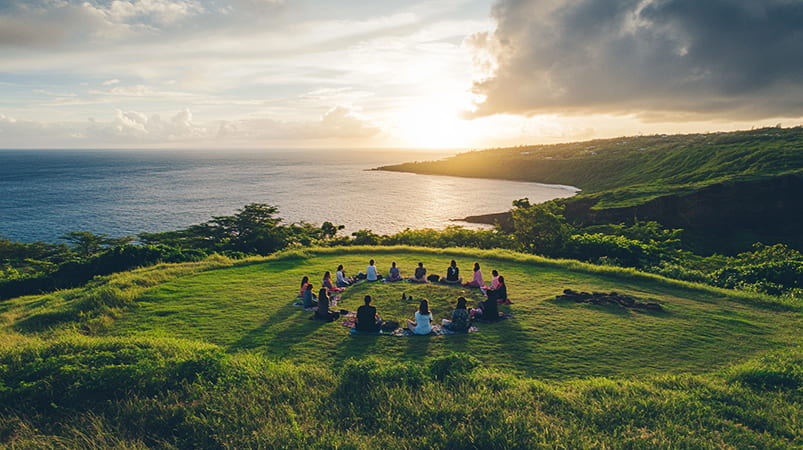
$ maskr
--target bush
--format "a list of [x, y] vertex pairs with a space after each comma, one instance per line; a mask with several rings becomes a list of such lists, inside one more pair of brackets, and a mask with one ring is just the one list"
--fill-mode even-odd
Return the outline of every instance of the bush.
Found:
[[621, 236], [607, 235], [599, 233], [593, 234], [582, 233], [570, 236], [565, 245], [564, 253], [566, 257], [586, 261], [593, 261], [603, 258], [614, 261], [618, 266], [641, 268], [657, 264], [661, 260], [662, 252], [656, 245], [642, 242]]
[[59, 407], [83, 409], [95, 403], [137, 394], [150, 395], [176, 388], [185, 381], [193, 381], [199, 377], [208, 380], [215, 380], [220, 376], [225, 355], [219, 348], [207, 345], [192, 345], [185, 343], [139, 339], [96, 339], [74, 338], [43, 344], [35, 344], [3, 350], [0, 354], [0, 405], [25, 404], [32, 408], [44, 411]]
[[452, 353], [452, 354], [434, 359], [429, 366], [430, 373], [438, 380], [443, 381], [453, 377], [463, 376], [468, 374], [479, 366], [480, 362], [477, 358], [465, 353]]
[[788, 290], [803, 288], [803, 262], [795, 261], [784, 261], [734, 267], [727, 267], [716, 271], [711, 275], [715, 285], [727, 288], [751, 288], [759, 292], [763, 292], [773, 295], [779, 295]]

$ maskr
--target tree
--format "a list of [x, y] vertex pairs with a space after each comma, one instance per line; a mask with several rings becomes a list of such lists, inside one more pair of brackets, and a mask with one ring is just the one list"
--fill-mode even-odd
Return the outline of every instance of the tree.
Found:
[[571, 232], [571, 227], [566, 223], [560, 207], [554, 202], [550, 202], [532, 205], [527, 198], [513, 201], [514, 208], [511, 212], [514, 226], [514, 235], [522, 251], [549, 256], [558, 256]]
[[107, 248], [131, 243], [133, 240], [133, 236], [125, 236], [121, 238], [111, 238], [106, 234], [102, 234], [98, 235], [88, 231], [76, 231], [69, 232], [59, 237], [59, 239], [68, 241], [73, 251], [81, 258], [87, 258], [98, 253]]
[[340, 225], [336, 226], [329, 221], [325, 221], [321, 226], [321, 239], [331, 239], [336, 236], [338, 231], [344, 229], [345, 227], [344, 225]]

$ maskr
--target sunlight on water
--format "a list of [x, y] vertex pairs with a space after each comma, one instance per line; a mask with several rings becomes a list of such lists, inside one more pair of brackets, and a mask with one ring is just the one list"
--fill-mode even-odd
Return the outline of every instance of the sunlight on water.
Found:
[[317, 225], [327, 221], [346, 226], [345, 234], [365, 228], [384, 235], [410, 228], [441, 228], [456, 224], [479, 227], [450, 221], [468, 216], [510, 210], [512, 200], [526, 197], [535, 202], [574, 195], [575, 189], [529, 183], [425, 175], [367, 170], [378, 166], [413, 160], [433, 159], [432, 154], [304, 151], [274, 153], [188, 152], [146, 152], [0, 151], [0, 236], [21, 241], [54, 241], [68, 231], [86, 230], [118, 236], [143, 232], [174, 230], [209, 220], [212, 216], [229, 215], [246, 204], [254, 202], [277, 205], [286, 223], [303, 221]]

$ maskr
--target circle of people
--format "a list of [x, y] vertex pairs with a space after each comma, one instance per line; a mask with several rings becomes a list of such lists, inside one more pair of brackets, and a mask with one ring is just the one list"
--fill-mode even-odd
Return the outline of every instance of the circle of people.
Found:
[[[499, 319], [498, 303], [509, 304], [504, 277], [500, 275], [496, 269], [492, 271], [493, 278], [490, 286], [484, 285], [480, 264], [475, 262], [471, 281], [464, 284], [455, 260], [451, 260], [445, 276], [428, 275], [423, 263], [419, 262], [412, 277], [403, 278], [394, 260], [386, 278], [379, 274], [374, 260], [371, 259], [365, 273], [360, 273], [354, 277], [348, 277], [342, 264], [337, 267], [334, 284], [329, 271], [325, 272], [317, 297], [313, 291], [314, 287], [307, 276], [302, 277], [300, 294], [305, 308], [318, 307], [313, 319], [328, 321], [339, 319], [340, 313], [329, 309], [334, 298], [331, 294], [341, 292], [351, 285], [364, 280], [368, 282], [385, 282], [438, 283], [479, 289], [487, 299], [478, 303], [477, 308], [468, 308], [466, 297], [458, 297], [450, 319], [443, 319], [442, 327], [454, 332], [468, 332], [472, 320], [494, 321]], [[364, 304], [357, 309], [355, 327], [357, 331], [372, 333], [379, 332], [385, 323], [372, 304], [372, 296], [366, 294]], [[413, 334], [424, 335], [431, 333], [433, 316], [427, 299], [421, 299], [413, 320], [407, 320], [407, 327]], [[407, 300], [405, 293], [401, 300]]]

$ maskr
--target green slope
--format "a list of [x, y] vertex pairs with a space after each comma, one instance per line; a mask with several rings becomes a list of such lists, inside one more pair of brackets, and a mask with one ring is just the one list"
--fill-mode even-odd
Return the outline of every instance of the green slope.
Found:
[[[599, 267], [496, 251], [356, 247], [312, 250], [238, 261], [217, 257], [198, 263], [157, 266], [100, 278], [82, 288], [0, 302], [0, 446], [28, 448], [278, 448], [528, 448], [543, 447], [652, 448], [792, 448], [803, 445], [803, 347], [801, 306], [763, 297], [683, 283], [622, 269]], [[341, 324], [309, 321], [310, 313], [292, 305], [301, 275], [309, 275], [316, 284], [322, 272], [343, 263], [352, 274], [363, 268], [372, 257], [384, 271], [393, 259], [407, 272], [420, 260], [434, 273], [456, 258], [464, 273], [478, 260], [486, 273], [495, 267], [506, 276], [514, 304], [503, 307], [515, 317], [495, 324], [479, 324], [480, 331], [469, 335], [430, 337], [351, 336]], [[456, 295], [478, 296], [459, 287], [364, 283], [346, 290], [340, 306], [354, 310], [364, 294], [372, 294], [383, 317], [400, 321], [412, 316], [417, 303], [400, 301], [401, 292], [430, 298], [436, 320], [447, 316]], [[664, 312], [644, 312], [556, 301], [553, 297], [567, 287], [580, 290], [623, 292], [663, 304]]]
[[608, 208], [637, 205], [658, 196], [687, 193], [709, 185], [730, 181], [753, 181], [788, 174], [801, 174], [803, 170], [803, 127], [790, 128], [772, 128], [725, 133], [685, 135], [640, 136], [552, 145], [528, 146], [468, 152], [439, 161], [407, 163], [382, 167], [382, 170], [528, 181], [578, 186], [587, 194], [597, 194], [608, 191], [617, 191], [601, 196], [600, 208]]
[[[702, 372], [724, 366], [752, 354], [787, 345], [803, 323], [798, 312], [758, 308], [749, 303], [760, 301], [725, 291], [695, 287], [621, 270], [607, 270], [570, 263], [557, 263], [521, 255], [494, 257], [493, 252], [456, 254], [417, 249], [386, 248], [374, 250], [335, 250], [308, 258], [267, 259], [191, 273], [127, 296], [124, 291], [99, 286], [66, 301], [57, 295], [19, 299], [3, 304], [3, 316], [17, 318], [5, 327], [27, 335], [58, 324], [71, 304], [108, 296], [130, 297], [131, 307], [112, 315], [120, 317], [98, 326], [97, 334], [124, 337], [170, 337], [215, 344], [229, 352], [249, 351], [291, 361], [339, 366], [350, 357], [380, 356], [402, 362], [426, 360], [452, 352], [470, 352], [489, 367], [511, 369], [517, 373], [542, 378], [601, 376], [628, 376], [668, 372]], [[432, 272], [446, 267], [453, 257], [466, 272], [476, 259], [488, 274], [493, 267], [506, 276], [514, 305], [501, 307], [514, 315], [514, 319], [494, 324], [479, 324], [480, 333], [428, 339], [362, 336], [351, 337], [344, 326], [308, 320], [311, 313], [292, 305], [300, 278], [307, 274], [314, 282], [341, 263], [354, 272], [364, 268], [369, 258], [376, 258], [380, 267], [389, 267], [391, 259], [409, 273], [418, 261], [424, 261]], [[417, 301], [401, 301], [402, 294], [429, 299], [437, 321], [449, 317], [455, 299], [462, 294], [475, 303], [482, 298], [477, 290], [436, 285], [365, 283], [346, 290], [338, 307], [354, 311], [369, 293], [384, 318], [402, 323], [417, 309]], [[558, 301], [554, 297], [567, 288], [586, 291], [615, 291], [662, 303], [665, 311], [653, 313]], [[60, 326], [71, 328], [74, 324], [66, 319]]]

